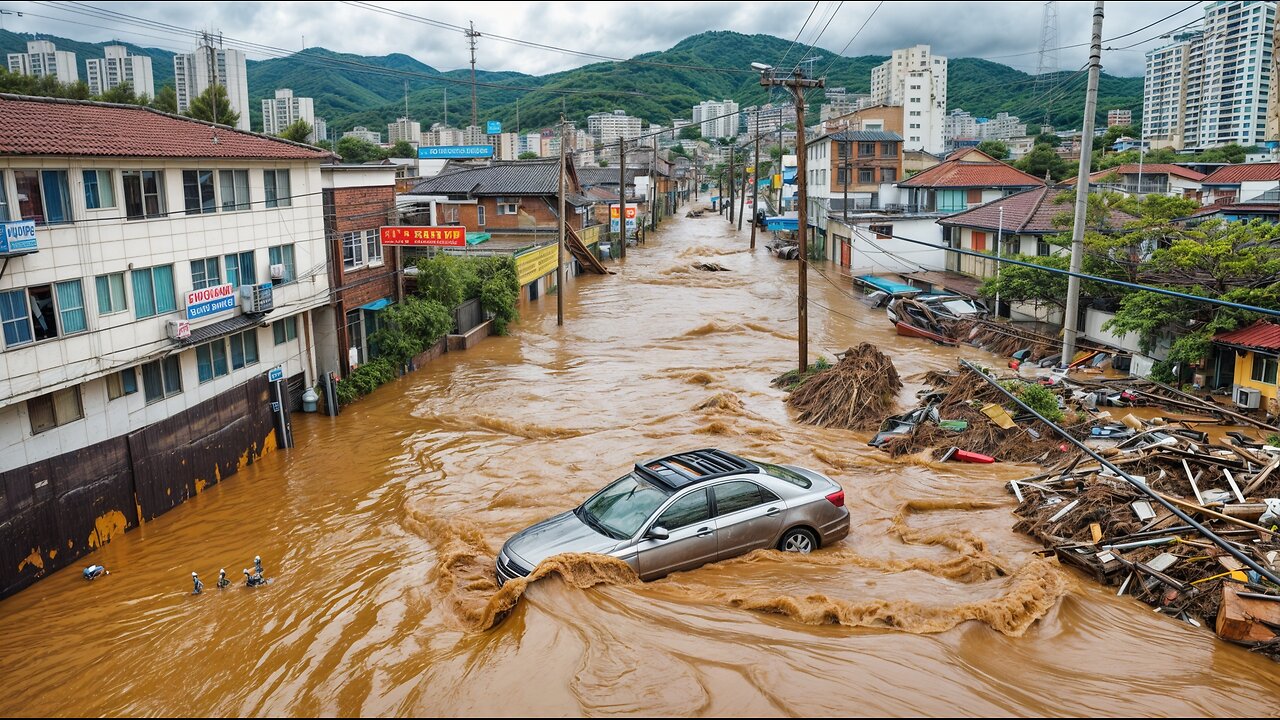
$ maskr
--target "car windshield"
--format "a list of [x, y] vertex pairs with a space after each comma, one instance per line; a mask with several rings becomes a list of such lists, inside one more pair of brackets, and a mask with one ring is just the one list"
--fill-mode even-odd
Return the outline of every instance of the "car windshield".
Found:
[[575, 511], [579, 518], [597, 530], [617, 539], [625, 539], [634, 536], [641, 526], [669, 496], [669, 492], [631, 473], [610, 484], [587, 501]]
[[771, 464], [757, 461], [757, 465], [767, 474], [771, 476], [791, 483], [803, 488], [810, 488], [812, 484], [810, 480], [802, 475], [786, 468]]

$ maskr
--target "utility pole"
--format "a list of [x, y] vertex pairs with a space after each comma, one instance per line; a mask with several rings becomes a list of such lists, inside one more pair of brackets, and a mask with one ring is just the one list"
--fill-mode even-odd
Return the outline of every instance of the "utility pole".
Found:
[[[743, 168], [743, 183], [741, 189], [741, 194], [742, 196], [739, 202], [739, 211], [737, 223], [737, 230], [741, 231], [745, 212], [745, 202], [747, 194], [747, 189], [746, 185], [748, 172], [746, 172], [746, 168]], [[745, 151], [745, 146], [743, 148]]]
[[1003, 205], [999, 208], [998, 229], [996, 248], [996, 280], [995, 313], [998, 318], [1000, 314], [1000, 300], [999, 283], [1001, 268], [1002, 243], [1003, 227], [1004, 209]]
[[1070, 365], [1075, 353], [1078, 329], [1080, 282], [1079, 274], [1082, 268], [1083, 248], [1089, 189], [1089, 176], [1101, 60], [1102, 28], [1104, 13], [1104, 0], [1095, 0], [1086, 98], [1083, 118], [1080, 157], [1078, 168], [1076, 201], [1072, 234], [1072, 245], [1069, 280], [1064, 322], [1064, 333], [1061, 364], [1065, 367]]
[[562, 115], [557, 129], [560, 136], [558, 197], [558, 212], [559, 218], [557, 256], [557, 326], [564, 326], [564, 278], [563, 274], [564, 262], [564, 250], [567, 220], [565, 214], [565, 155], [564, 116]]
[[729, 222], [732, 226], [735, 218], [734, 211], [734, 205], [736, 198], [735, 188], [736, 182], [736, 177], [734, 169], [734, 157], [736, 154], [736, 145], [730, 145], [728, 165], [728, 185], [729, 193], [728, 210]]
[[627, 244], [626, 237], [626, 203], [625, 186], [626, 159], [625, 140], [621, 135], [618, 142], [619, 150], [619, 217], [620, 259], [625, 260]]
[[851, 171], [850, 161], [852, 152], [852, 141], [844, 141], [842, 145], [844, 153], [844, 173], [842, 185], [843, 191], [843, 220], [847, 228], [849, 219], [848, 196], [848, 189], [851, 179], [850, 175]]
[[766, 87], [781, 86], [789, 90], [793, 98], [796, 116], [797, 191], [799, 251], [798, 272], [798, 347], [799, 371], [804, 372], [808, 367], [807, 278], [808, 247], [807, 214], [807, 172], [804, 112], [805, 108], [804, 93], [805, 88], [820, 88], [825, 86], [824, 79], [807, 79], [798, 67], [792, 73], [790, 77], [777, 77], [772, 67], [764, 66], [762, 70], [761, 85]]
[[478, 127], [478, 115], [476, 73], [476, 39], [482, 35], [474, 30], [474, 22], [469, 22], [469, 29], [464, 33], [468, 39], [470, 54], [471, 76], [472, 112], [472, 127]]
[[754, 250], [756, 246], [756, 238], [757, 224], [756, 219], [759, 215], [758, 193], [760, 174], [760, 158], [759, 154], [760, 146], [760, 137], [759, 128], [757, 123], [755, 142], [754, 155], [755, 169], [753, 177], [752, 197], [753, 201], [753, 221], [751, 226], [750, 249]]

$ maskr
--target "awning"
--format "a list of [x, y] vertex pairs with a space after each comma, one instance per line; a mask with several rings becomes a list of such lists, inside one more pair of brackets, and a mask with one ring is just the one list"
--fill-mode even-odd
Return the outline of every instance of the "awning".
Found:
[[358, 309], [369, 311], [378, 311], [383, 309], [393, 303], [389, 298], [383, 298], [363, 305]]
[[256, 326], [264, 321], [265, 313], [256, 313], [252, 314], [244, 314], [199, 328], [192, 329], [188, 337], [177, 341], [178, 347], [186, 347], [206, 342]]
[[466, 246], [475, 245], [483, 243], [489, 240], [491, 237], [491, 233], [469, 232], [466, 235]]

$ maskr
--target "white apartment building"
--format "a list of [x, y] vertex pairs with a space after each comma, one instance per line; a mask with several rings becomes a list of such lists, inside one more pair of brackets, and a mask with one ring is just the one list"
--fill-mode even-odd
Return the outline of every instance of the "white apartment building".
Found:
[[[329, 294], [320, 167], [328, 152], [137, 108], [56, 99], [4, 96], [0, 98], [0, 220], [5, 222], [7, 268], [0, 280], [0, 473], [16, 479], [33, 467], [53, 462], [74, 479], [47, 487], [45, 498], [94, 484], [96, 497], [121, 477], [110, 458], [121, 456], [143, 515], [157, 515], [236, 470], [237, 466], [269, 448], [270, 410], [266, 378], [274, 368], [299, 388], [316, 382], [310, 311], [327, 303]], [[67, 565], [89, 548], [82, 544], [44, 558], [43, 571]], [[129, 493], [119, 507], [94, 505], [93, 513], [119, 511], [136, 526], [135, 494]], [[149, 458], [182, 477], [158, 477], [138, 464]], [[5, 546], [36, 547], [0, 528]], [[68, 528], [65, 537], [91, 537], [95, 518], [89, 515], [84, 533]], [[127, 441], [131, 452], [114, 455], [101, 450]], [[143, 475], [167, 486], [144, 493]], [[250, 441], [239, 429], [263, 428], [265, 433]]]
[[292, 89], [283, 88], [274, 90], [274, 98], [266, 98], [262, 99], [263, 133], [271, 135], [277, 135], [290, 125], [300, 120], [307, 122], [314, 129], [308, 137], [308, 141], [312, 142], [325, 136], [317, 131], [317, 121], [314, 114], [313, 98], [294, 96]]
[[[642, 130], [642, 122], [640, 118], [627, 115], [624, 110], [619, 109], [609, 113], [597, 113], [588, 117], [588, 131], [594, 142], [603, 144], [607, 154], [609, 144], [616, 144], [620, 138], [628, 140], [638, 137]], [[616, 147], [611, 154], [616, 157]]]
[[185, 113], [193, 100], [215, 83], [225, 86], [232, 109], [240, 115], [235, 128], [246, 131], [250, 130], [250, 111], [246, 59], [243, 52], [231, 49], [218, 48], [202, 45], [191, 54], [175, 54], [174, 59], [174, 78], [178, 112]]
[[86, 59], [87, 80], [91, 93], [98, 95], [127, 82], [135, 94], [154, 99], [155, 93], [152, 60], [148, 55], [129, 55], [127, 47], [118, 45], [111, 45], [104, 48], [104, 59]]
[[1239, 0], [1219, 0], [1205, 4], [1202, 30], [1174, 36], [1173, 43], [1148, 52], [1144, 80], [1143, 135], [1155, 147], [1171, 146], [1177, 149], [1201, 149], [1236, 143], [1243, 145], [1261, 144], [1265, 139], [1271, 80], [1276, 3]]
[[422, 133], [422, 146], [454, 146], [466, 144], [464, 132], [459, 129], [447, 127], [440, 122], [432, 125], [430, 130]]
[[894, 50], [890, 59], [871, 71], [871, 104], [902, 106], [904, 116], [903, 131], [905, 151], [922, 150], [939, 155], [944, 149], [943, 133], [947, 103], [947, 58], [932, 54], [929, 45], [918, 45], [911, 48]]
[[342, 138], [351, 137], [367, 141], [374, 144], [381, 144], [382, 138], [381, 133], [369, 130], [363, 126], [356, 126], [351, 130], [343, 133]]
[[519, 136], [513, 132], [505, 133], [487, 135], [485, 144], [493, 145], [494, 149], [494, 158], [501, 160], [514, 160], [518, 159], [519, 153]]
[[328, 139], [327, 123], [325, 119], [321, 117], [315, 117], [313, 125], [313, 132], [311, 136], [312, 143], [314, 142]]
[[693, 123], [699, 125], [702, 136], [707, 139], [728, 138], [737, 138], [740, 122], [739, 107], [736, 102], [727, 99], [720, 101], [707, 100], [700, 103], [692, 108], [692, 117]]
[[977, 118], [967, 111], [957, 108], [944, 117], [944, 139], [949, 143], [955, 139], [976, 140], [978, 136], [978, 127]]
[[1107, 119], [1108, 127], [1119, 126], [1129, 126], [1132, 122], [1132, 111], [1127, 109], [1109, 109], [1107, 115]]
[[1027, 133], [1027, 126], [1018, 117], [1010, 115], [1006, 112], [1000, 112], [993, 118], [989, 118], [984, 122], [977, 122], [977, 131], [979, 140], [1006, 140], [1018, 137], [1024, 137]]
[[56, 50], [55, 44], [49, 41], [37, 40], [27, 42], [27, 53], [8, 53], [8, 69], [10, 73], [42, 77], [53, 76], [61, 83], [77, 83], [79, 79], [76, 57], [73, 52]]
[[795, 107], [790, 103], [768, 103], [757, 108], [749, 108], [743, 111], [747, 118], [747, 133], [751, 135], [775, 133], [786, 125], [793, 125], [796, 121]]
[[530, 152], [536, 154], [540, 154], [541, 150], [541, 135], [537, 133], [527, 133], [519, 136], [518, 145], [518, 155]]
[[417, 147], [420, 143], [422, 134], [420, 122], [414, 121], [406, 117], [401, 117], [394, 122], [387, 125], [388, 130], [387, 139], [388, 144], [393, 144], [401, 140], [408, 142]]

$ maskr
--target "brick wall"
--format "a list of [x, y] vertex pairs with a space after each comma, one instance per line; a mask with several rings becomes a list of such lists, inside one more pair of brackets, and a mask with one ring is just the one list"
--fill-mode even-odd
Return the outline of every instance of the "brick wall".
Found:
[[[513, 196], [506, 199], [508, 204], [517, 202], [517, 214], [498, 215], [498, 200], [493, 197], [478, 198], [476, 205], [458, 205], [458, 223], [466, 227], [469, 232], [494, 232], [506, 229], [541, 227], [546, 228], [555, 228], [557, 221], [553, 209], [558, 203], [558, 198], [554, 196]], [[580, 230], [583, 222], [570, 205], [566, 204], [566, 213], [569, 217], [570, 226]], [[484, 225], [479, 224], [479, 207], [484, 207], [485, 219]]]
[[346, 329], [346, 313], [378, 299], [397, 296], [398, 271], [400, 264], [399, 249], [390, 247], [383, 248], [383, 265], [363, 265], [353, 269], [345, 268], [343, 262], [342, 233], [358, 231], [362, 232], [396, 222], [394, 212], [395, 188], [391, 186], [345, 188], [325, 190], [326, 228], [330, 243], [331, 277], [336, 308], [335, 319], [339, 353], [339, 363], [347, 374], [347, 355], [350, 345]]

